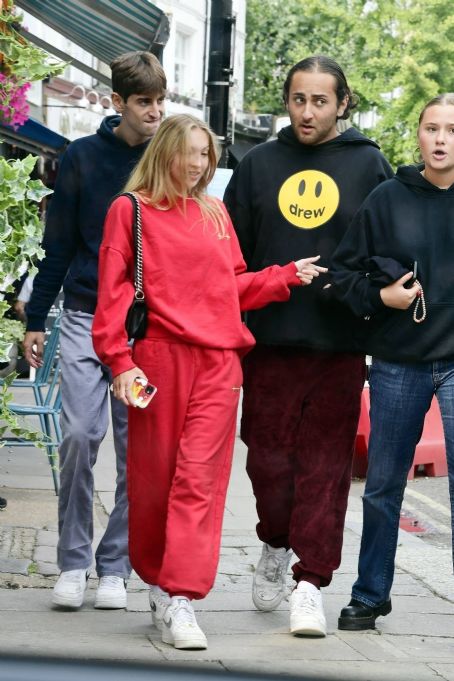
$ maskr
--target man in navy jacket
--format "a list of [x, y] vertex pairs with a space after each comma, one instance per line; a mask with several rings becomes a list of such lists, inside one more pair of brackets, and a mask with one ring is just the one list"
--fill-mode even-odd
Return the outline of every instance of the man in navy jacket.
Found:
[[[52, 600], [55, 605], [76, 609], [82, 605], [93, 558], [93, 467], [108, 426], [108, 409], [110, 372], [99, 360], [93, 348], [91, 331], [97, 296], [98, 274], [98, 253], [102, 237], [104, 219], [110, 202], [122, 189], [150, 140], [159, 127], [164, 111], [166, 77], [158, 60], [149, 52], [132, 52], [120, 56], [112, 62], [112, 102], [118, 115], [105, 117], [96, 134], [73, 141], [63, 156], [47, 217], [43, 244], [45, 254], [34, 282], [33, 292], [27, 307], [27, 330], [24, 341], [25, 355], [31, 366], [38, 367], [42, 360], [45, 319], [63, 284], [64, 306], [61, 328], [62, 443], [59, 450], [61, 483], [58, 508], [59, 532], [57, 559], [61, 574], [55, 585]], [[113, 398], [111, 405], [117, 468], [117, 483], [114, 508], [96, 552], [96, 569], [99, 579], [95, 602], [97, 608], [125, 608], [127, 604], [126, 582], [131, 570], [128, 555], [126, 472], [127, 410], [123, 404]]]

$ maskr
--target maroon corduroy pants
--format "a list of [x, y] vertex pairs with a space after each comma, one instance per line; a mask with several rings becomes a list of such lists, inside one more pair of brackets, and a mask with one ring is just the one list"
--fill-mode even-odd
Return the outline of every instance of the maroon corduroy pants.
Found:
[[365, 378], [365, 361], [361, 355], [313, 351], [307, 349], [257, 345], [243, 360], [244, 390], [241, 436], [248, 448], [247, 469], [256, 499], [258, 517], [257, 534], [261, 540], [275, 547], [291, 547], [299, 560], [292, 566], [296, 582], [304, 579], [318, 586], [328, 586], [333, 572], [340, 565], [345, 516], [351, 477], [352, 458], [360, 410], [361, 395]]

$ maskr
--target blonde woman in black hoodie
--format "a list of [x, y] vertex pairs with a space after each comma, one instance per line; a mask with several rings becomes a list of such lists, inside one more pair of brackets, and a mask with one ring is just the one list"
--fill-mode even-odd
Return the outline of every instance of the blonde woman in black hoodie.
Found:
[[370, 377], [371, 421], [366, 488], [363, 499], [363, 530], [357, 579], [352, 590], [352, 600], [341, 612], [338, 628], [346, 630], [374, 629], [376, 617], [391, 612], [390, 594], [393, 581], [400, 511], [408, 474], [433, 396], [438, 398], [445, 433], [451, 506], [454, 502], [454, 286], [452, 255], [454, 248], [454, 92], [438, 96], [427, 103], [420, 116], [417, 135], [422, 165], [400, 167], [395, 177], [379, 186], [365, 201], [333, 257], [333, 284], [338, 296], [357, 314], [365, 317], [370, 327], [366, 349], [373, 358]]

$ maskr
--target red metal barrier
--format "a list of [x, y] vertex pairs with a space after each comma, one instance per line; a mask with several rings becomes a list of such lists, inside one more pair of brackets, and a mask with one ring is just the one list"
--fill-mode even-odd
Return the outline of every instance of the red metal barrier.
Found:
[[[419, 443], [416, 448], [413, 464], [407, 477], [412, 480], [416, 472], [421, 472], [419, 467], [423, 467], [423, 474], [430, 477], [447, 476], [446, 454], [443, 429], [438, 401], [434, 398], [425, 419], [424, 429]], [[370, 432], [369, 409], [370, 405], [369, 388], [365, 387], [363, 391], [360, 417], [353, 460], [352, 477], [364, 478], [367, 471], [367, 452]]]

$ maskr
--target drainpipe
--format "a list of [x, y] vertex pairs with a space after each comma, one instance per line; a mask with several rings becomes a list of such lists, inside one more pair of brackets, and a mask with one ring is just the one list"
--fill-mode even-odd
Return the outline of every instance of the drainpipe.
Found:
[[229, 94], [232, 83], [232, 27], [235, 21], [232, 10], [232, 0], [212, 0], [211, 5], [210, 34], [208, 61], [208, 72], [206, 102], [206, 106], [209, 112], [209, 124], [217, 136], [222, 148], [222, 152], [219, 167], [227, 167], [227, 147], [230, 143], [227, 134], [229, 107]]

